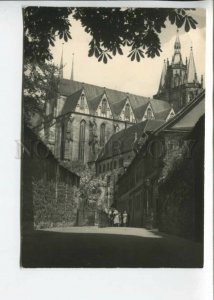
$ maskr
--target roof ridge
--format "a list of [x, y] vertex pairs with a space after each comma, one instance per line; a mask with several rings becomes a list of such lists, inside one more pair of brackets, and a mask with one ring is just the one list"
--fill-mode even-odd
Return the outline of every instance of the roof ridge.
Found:
[[[120, 92], [121, 93], [126, 94], [127, 92], [120, 90], [111, 88], [105, 87], [105, 89], [112, 91]], [[74, 80], [72, 81], [73, 80], [63, 78], [63, 79], [60, 80], [63, 81], [67, 81], [71, 82], [69, 81], [75, 82], [81, 84], [82, 84], [82, 82]], [[84, 81], [84, 85], [89, 85], [95, 87], [103, 88], [104, 90], [104, 87], [97, 85], [89, 83], [85, 83]], [[149, 99], [147, 98], [150, 98], [142, 95], [132, 93], [128, 93], [131, 94], [133, 96], [141, 97]]]

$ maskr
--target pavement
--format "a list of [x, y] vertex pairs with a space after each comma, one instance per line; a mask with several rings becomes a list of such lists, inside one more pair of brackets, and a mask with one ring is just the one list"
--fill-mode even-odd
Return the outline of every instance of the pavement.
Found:
[[101, 228], [93, 226], [94, 227], [65, 227], [34, 231], [23, 236], [22, 240], [21, 259], [23, 267], [30, 268], [44, 267], [65, 268], [69, 267], [104, 268], [113, 268], [117, 267], [128, 268], [198, 268], [203, 267], [203, 248], [202, 244], [185, 239], [161, 233], [156, 230], [149, 230], [142, 228], [123, 228], [109, 227]]

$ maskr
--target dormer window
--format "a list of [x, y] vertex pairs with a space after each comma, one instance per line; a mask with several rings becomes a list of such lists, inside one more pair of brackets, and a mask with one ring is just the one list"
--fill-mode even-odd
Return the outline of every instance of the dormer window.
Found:
[[101, 113], [105, 115], [107, 112], [107, 100], [104, 98], [102, 101]]
[[125, 118], [126, 120], [130, 120], [130, 106], [128, 102], [125, 107]]
[[80, 108], [80, 109], [84, 109], [85, 99], [85, 98], [84, 94], [81, 94]]

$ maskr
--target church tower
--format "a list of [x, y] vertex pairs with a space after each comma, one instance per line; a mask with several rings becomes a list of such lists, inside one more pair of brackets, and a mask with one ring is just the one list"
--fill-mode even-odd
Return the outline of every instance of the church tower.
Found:
[[157, 94], [152, 97], [155, 99], [164, 100], [170, 102], [176, 112], [178, 111], [196, 96], [201, 88], [202, 88], [202, 84], [198, 82], [192, 47], [190, 53], [189, 61], [186, 59], [184, 64], [181, 52], [181, 46], [178, 29], [174, 45], [174, 51], [170, 65], [168, 58], [166, 63], [164, 60], [164, 64], [161, 76], [159, 87]]

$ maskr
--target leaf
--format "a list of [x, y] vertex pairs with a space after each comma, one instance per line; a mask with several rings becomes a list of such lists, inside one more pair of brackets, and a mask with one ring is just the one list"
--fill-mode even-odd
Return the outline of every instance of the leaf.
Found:
[[185, 30], [187, 33], [190, 29], [190, 27], [188, 19], [186, 18], [185, 26]]
[[136, 54], [137, 61], [140, 62], [140, 56], [138, 52]]
[[133, 53], [131, 57], [131, 61], [134, 61], [135, 57], [135, 53]]
[[123, 55], [123, 52], [121, 48], [119, 46], [117, 49], [119, 54], [122, 55]]
[[99, 63], [102, 59], [103, 57], [103, 54], [101, 54], [98, 59]]
[[90, 48], [88, 54], [89, 57], [92, 57], [94, 54], [94, 49], [92, 48]]
[[105, 53], [103, 56], [103, 61], [106, 65], [107, 61], [107, 55]]

